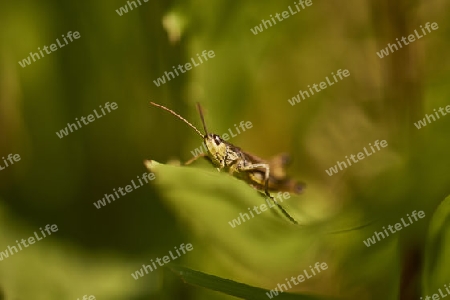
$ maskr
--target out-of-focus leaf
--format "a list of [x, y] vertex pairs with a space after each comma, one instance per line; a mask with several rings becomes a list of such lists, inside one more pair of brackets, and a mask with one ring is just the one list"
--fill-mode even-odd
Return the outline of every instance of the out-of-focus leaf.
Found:
[[[171, 207], [177, 216], [189, 229], [198, 242], [192, 241], [195, 251], [188, 257], [194, 261], [194, 265], [206, 272], [215, 274], [252, 285], [272, 289], [279, 283], [292, 276], [297, 276], [317, 262], [325, 262], [330, 267], [312, 278], [293, 288], [291, 292], [304, 292], [329, 295], [339, 292], [342, 296], [342, 286], [349, 287], [344, 290], [353, 295], [364, 293], [365, 288], [363, 282], [370, 282], [378, 278], [374, 268], [380, 272], [392, 268], [396, 254], [396, 239], [391, 239], [376, 246], [377, 251], [364, 246], [363, 240], [371, 236], [380, 225], [360, 226], [371, 222], [355, 210], [348, 209], [337, 217], [318, 219], [312, 216], [314, 207], [302, 208], [303, 198], [318, 199], [324, 196], [319, 188], [309, 186], [304, 194], [297, 196], [293, 195], [282, 203], [288, 211], [301, 225], [294, 225], [272, 209], [257, 214], [234, 228], [228, 223], [245, 213], [250, 214], [248, 209], [265, 203], [264, 197], [244, 182], [211, 167], [207, 169], [161, 164], [154, 161], [146, 161], [147, 168], [155, 174], [156, 178], [153, 183], [158, 189], [164, 202]], [[393, 300], [396, 292], [392, 284], [396, 282], [398, 273], [392, 271], [382, 284], [389, 285], [388, 289], [380, 290], [378, 296]], [[205, 255], [215, 260], [213, 265], [204, 263]], [[353, 269], [373, 270], [356, 275]], [[326, 283], [331, 281], [336, 283], [332, 286]], [[355, 230], [344, 231], [350, 228]]]
[[440, 288], [446, 295], [444, 284], [449, 285], [450, 279], [450, 256], [449, 258], [450, 246], [450, 195], [439, 205], [432, 218], [429, 229], [426, 246], [425, 255], [424, 271], [422, 275], [423, 296], [427, 295], [431, 297], [434, 294], [439, 293]]
[[[148, 276], [146, 282], [132, 280], [130, 274], [133, 269], [129, 262], [118, 255], [107, 254], [103, 252], [83, 249], [72, 243], [64, 243], [62, 236], [65, 228], [57, 225], [58, 231], [43, 238], [37, 226], [32, 226], [27, 222], [14, 217], [14, 213], [3, 205], [0, 198], [0, 226], [3, 230], [0, 236], [0, 251], [3, 255], [0, 259], [0, 299], [12, 299], [23, 300], [27, 299], [42, 300], [67, 299], [81, 299], [85, 294], [93, 295], [99, 299], [129, 299], [130, 295], [138, 294], [144, 291], [155, 291], [158, 287], [158, 280], [157, 275]], [[27, 239], [33, 237], [36, 232], [43, 240], [35, 240], [35, 244], [29, 244], [21, 250], [16, 244], [15, 240]], [[11, 250], [13, 254], [6, 256], [9, 246], [18, 248], [18, 252]], [[42, 228], [46, 225], [42, 223]]]
[[268, 294], [280, 300], [314, 300], [337, 299], [335, 298], [308, 295], [295, 294], [287, 293], [271, 294], [270, 291], [260, 288], [251, 286], [241, 283], [211, 275], [180, 266], [171, 264], [169, 267], [172, 271], [179, 275], [183, 280], [189, 284], [207, 288], [240, 298], [252, 300], [266, 300], [271, 298]]
[[[316, 248], [318, 241], [317, 236], [307, 227], [300, 227], [292, 224], [271, 208], [259, 214], [253, 212], [253, 219], [248, 209], [266, 203], [264, 197], [244, 182], [214, 169], [203, 169], [195, 167], [182, 167], [147, 161], [146, 165], [156, 176], [155, 183], [161, 193], [164, 200], [175, 212], [182, 221], [187, 224], [195, 236], [200, 236], [215, 248], [220, 249], [220, 255], [226, 260], [234, 261], [238, 265], [242, 265], [249, 269], [254, 269], [259, 278], [260, 282], [270, 285], [284, 279], [285, 272], [296, 274], [297, 270], [308, 266], [313, 258], [308, 258], [306, 252], [312, 254], [310, 250]], [[250, 218], [233, 228], [229, 223], [245, 213]], [[298, 201], [297, 197], [292, 197], [284, 202]], [[304, 256], [307, 263], [303, 264], [298, 258]], [[239, 281], [247, 281], [240, 277]], [[296, 264], [291, 263], [295, 258]]]

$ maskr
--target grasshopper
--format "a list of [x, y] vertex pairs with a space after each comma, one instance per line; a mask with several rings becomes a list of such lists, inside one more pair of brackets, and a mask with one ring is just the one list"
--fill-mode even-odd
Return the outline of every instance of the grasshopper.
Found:
[[285, 168], [289, 162], [289, 157], [286, 153], [276, 156], [271, 160], [267, 161], [244, 151], [238, 147], [223, 140], [219, 135], [208, 132], [201, 107], [197, 102], [198, 111], [203, 125], [204, 133], [203, 135], [197, 128], [184, 118], [170, 109], [154, 102], [149, 102], [153, 105], [169, 112], [183, 121], [196, 131], [203, 139], [207, 149], [207, 153], [204, 153], [193, 158], [186, 162], [185, 165], [189, 165], [202, 156], [211, 162], [217, 169], [227, 171], [231, 175], [246, 182], [258, 190], [263, 190], [266, 196], [273, 200], [287, 218], [293, 223], [298, 224], [296, 220], [285, 211], [270, 194], [268, 190], [279, 191], [285, 191], [297, 194], [301, 193], [304, 188], [304, 184], [294, 181], [286, 176]]

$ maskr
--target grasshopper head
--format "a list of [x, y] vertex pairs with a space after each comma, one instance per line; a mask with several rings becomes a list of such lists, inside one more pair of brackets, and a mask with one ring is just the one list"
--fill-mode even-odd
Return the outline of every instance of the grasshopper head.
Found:
[[204, 137], [204, 142], [210, 154], [210, 158], [216, 163], [220, 165], [223, 165], [224, 159], [226, 155], [227, 151], [227, 146], [225, 142], [218, 135], [214, 134], [206, 134]]

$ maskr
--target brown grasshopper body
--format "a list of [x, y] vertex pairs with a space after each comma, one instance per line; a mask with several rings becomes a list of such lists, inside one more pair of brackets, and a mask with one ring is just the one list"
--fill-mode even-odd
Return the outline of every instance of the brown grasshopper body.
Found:
[[[302, 192], [304, 187], [303, 185], [287, 177], [285, 168], [289, 161], [288, 154], [283, 154], [276, 156], [271, 160], [267, 161], [244, 151], [238, 147], [223, 140], [218, 135], [210, 134], [213, 136], [203, 139], [208, 150], [208, 154], [204, 155], [212, 164], [234, 176], [245, 181], [259, 190], [264, 190], [268, 196], [268, 191], [285, 191], [298, 194]], [[185, 163], [189, 164], [198, 158], [198, 156]], [[212, 140], [215, 145], [210, 145]]]
[[[298, 194], [303, 191], [304, 185], [293, 180], [286, 176], [285, 168], [289, 161], [288, 155], [284, 154], [275, 157], [269, 161], [264, 160], [256, 156], [252, 155], [225, 141], [219, 136], [208, 132], [205, 123], [201, 107], [198, 103], [197, 105], [204, 129], [205, 133], [204, 135], [194, 126], [185, 119], [173, 111], [161, 105], [151, 102], [149, 102], [153, 105], [161, 108], [173, 114], [193, 128], [203, 139], [208, 152], [195, 157], [185, 163], [187, 165], [198, 159], [200, 157], [204, 157], [210, 161], [217, 169], [226, 171], [231, 175], [245, 181], [257, 189], [264, 191], [266, 195], [272, 199], [269, 190], [278, 191], [285, 191]], [[297, 223], [276, 201], [275, 202], [282, 211], [293, 223]]]

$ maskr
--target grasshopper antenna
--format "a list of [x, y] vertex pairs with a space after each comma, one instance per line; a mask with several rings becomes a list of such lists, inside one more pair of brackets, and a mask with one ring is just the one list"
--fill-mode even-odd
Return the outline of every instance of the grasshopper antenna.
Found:
[[[157, 104], [153, 102], [150, 102], [150, 104], [155, 105], [153, 106], [159, 107], [169, 112], [177, 117], [183, 121], [196, 131], [203, 139], [204, 137], [204, 135], [193, 125], [184, 118], [178, 114], [164, 106]], [[202, 120], [203, 122], [203, 118], [202, 116]], [[206, 130], [205, 131], [206, 133]]]
[[200, 103], [197, 102], [197, 106], [201, 119], [204, 129], [205, 133], [205, 135], [208, 135], [208, 133], [204, 119], [203, 113], [202, 110]]

